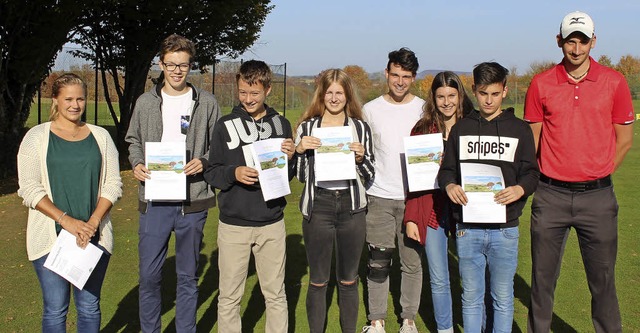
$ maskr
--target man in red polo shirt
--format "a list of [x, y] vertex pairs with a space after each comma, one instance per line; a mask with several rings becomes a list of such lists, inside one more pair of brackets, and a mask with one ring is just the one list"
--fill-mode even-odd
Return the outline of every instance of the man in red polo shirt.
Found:
[[564, 16], [556, 42], [564, 54], [562, 62], [553, 68], [534, 77], [527, 92], [524, 119], [530, 123], [534, 135], [541, 174], [539, 184], [534, 196], [531, 209], [532, 291], [528, 317], [528, 332], [550, 332], [554, 291], [559, 274], [564, 247], [570, 228], [576, 229], [592, 298], [592, 319], [596, 332], [622, 332], [621, 322], [615, 286], [615, 266], [617, 250], [617, 217], [618, 207], [612, 186], [611, 175], [621, 163], [632, 145], [634, 112], [629, 87], [621, 74], [596, 62], [589, 55], [596, 42], [593, 20], [586, 13], [574, 12]]

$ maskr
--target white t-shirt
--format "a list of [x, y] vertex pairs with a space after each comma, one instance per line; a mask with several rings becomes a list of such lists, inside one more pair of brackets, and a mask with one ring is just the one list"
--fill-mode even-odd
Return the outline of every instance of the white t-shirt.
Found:
[[192, 92], [190, 87], [187, 92], [178, 96], [172, 96], [167, 94], [163, 91], [161, 92], [162, 96], [162, 119], [163, 129], [161, 142], [184, 142], [186, 139], [186, 134], [190, 124], [191, 119], [190, 118], [193, 105]]
[[375, 171], [374, 182], [367, 190], [367, 194], [387, 199], [404, 200], [405, 196], [405, 176], [403, 171], [404, 157], [404, 149], [403, 138], [410, 136], [411, 130], [421, 117], [424, 100], [416, 96], [407, 104], [391, 104], [381, 96], [363, 105], [364, 116], [371, 129], [373, 138], [373, 152], [375, 160]]

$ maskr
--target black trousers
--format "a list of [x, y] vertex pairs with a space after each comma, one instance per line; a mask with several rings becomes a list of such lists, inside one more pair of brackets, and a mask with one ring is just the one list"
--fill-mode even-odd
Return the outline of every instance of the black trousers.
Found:
[[310, 220], [303, 220], [303, 234], [309, 269], [309, 279], [310, 283], [306, 300], [307, 314], [310, 332], [323, 332], [326, 320], [326, 300], [327, 284], [329, 283], [334, 246], [336, 251], [336, 274], [341, 327], [343, 332], [355, 332], [358, 315], [359, 302], [358, 285], [358, 268], [362, 251], [364, 245], [366, 228], [364, 211], [351, 214], [351, 198], [348, 190], [334, 191], [317, 188]]

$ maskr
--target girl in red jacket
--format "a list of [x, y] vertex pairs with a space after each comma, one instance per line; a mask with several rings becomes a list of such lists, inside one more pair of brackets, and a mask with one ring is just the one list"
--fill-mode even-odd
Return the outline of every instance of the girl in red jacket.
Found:
[[[407, 194], [404, 222], [406, 226], [406, 235], [410, 238], [421, 243], [425, 248], [428, 263], [433, 305], [438, 332], [453, 332], [452, 313], [452, 299], [449, 278], [447, 237], [455, 223], [451, 222], [449, 216], [448, 200], [443, 192], [437, 189], [427, 191], [413, 192]], [[473, 104], [466, 94], [460, 79], [455, 73], [448, 71], [437, 73], [434, 78], [430, 91], [430, 95], [424, 106], [422, 117], [416, 124], [412, 130], [411, 135], [442, 133], [444, 142], [447, 140], [450, 129], [458, 120], [473, 109]]]

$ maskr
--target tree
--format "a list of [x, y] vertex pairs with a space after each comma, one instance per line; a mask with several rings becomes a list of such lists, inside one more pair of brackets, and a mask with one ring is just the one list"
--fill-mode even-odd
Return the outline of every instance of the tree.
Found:
[[360, 66], [356, 65], [346, 65], [343, 69], [352, 80], [356, 86], [358, 93], [359, 97], [365, 101], [370, 99], [369, 96], [371, 92], [372, 87], [372, 83], [367, 72]]
[[518, 71], [517, 66], [512, 66], [509, 70], [509, 75], [507, 80], [507, 84], [509, 88], [508, 98], [515, 104], [523, 103], [524, 99], [523, 97], [526, 92], [525, 88], [520, 82], [520, 76], [518, 75]]
[[197, 46], [195, 61], [197, 68], [204, 72], [206, 65], [214, 64], [216, 57], [225, 56], [235, 57], [249, 48], [257, 39], [267, 15], [273, 8], [268, 0], [238, 0], [234, 1], [214, 0], [172, 0], [158, 1], [136, 0], [103, 0], [101, 9], [93, 11], [84, 17], [85, 24], [75, 41], [89, 50], [76, 54], [94, 62], [98, 58], [99, 68], [102, 72], [104, 90], [108, 92], [105, 72], [113, 78], [119, 106], [119, 117], [115, 111], [110, 96], [106, 96], [111, 114], [117, 129], [117, 142], [122, 147], [136, 99], [144, 92], [149, 70], [157, 53], [160, 42], [171, 33], [178, 33], [194, 41]]
[[626, 55], [621, 57], [618, 63], [614, 68], [624, 75], [632, 92], [632, 97], [637, 98], [638, 91], [640, 90], [640, 58], [630, 55]]
[[616, 70], [623, 74], [627, 79], [628, 77], [640, 74], [640, 58], [630, 55], [626, 55], [621, 57], [616, 67], [615, 66]]
[[24, 126], [27, 119], [33, 98], [41, 83], [52, 67], [55, 56], [69, 39], [69, 32], [77, 24], [84, 10], [93, 6], [96, 1], [54, 0], [33, 0], [24, 2], [12, 0], [0, 0], [0, 52], [1, 56], [0, 67], [0, 141], [3, 145], [0, 155], [0, 177], [15, 173], [17, 151], [24, 132]]
[[602, 65], [605, 66], [612, 68], [614, 68], [614, 66], [610, 57], [606, 55], [602, 55], [598, 58], [597, 62]]
[[434, 75], [428, 74], [422, 80], [418, 80], [417, 85], [416, 83], [418, 90], [419, 94], [418, 95], [425, 99], [427, 99], [429, 95], [434, 79]]
[[535, 75], [543, 72], [551, 68], [557, 64], [552, 61], [543, 61], [541, 62], [534, 62], [530, 65], [530, 69], [522, 76], [518, 82], [522, 85], [522, 88], [526, 87], [528, 88], [532, 80]]

